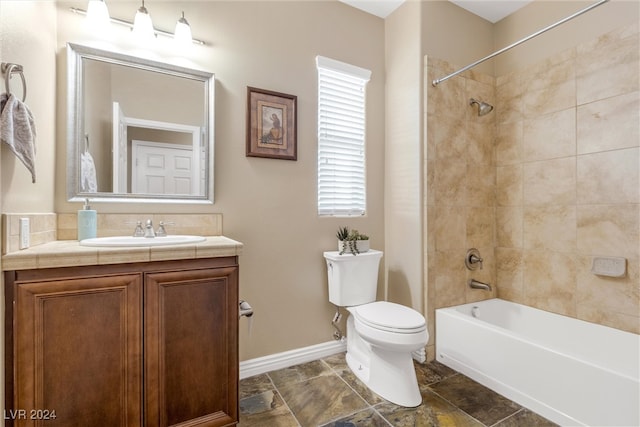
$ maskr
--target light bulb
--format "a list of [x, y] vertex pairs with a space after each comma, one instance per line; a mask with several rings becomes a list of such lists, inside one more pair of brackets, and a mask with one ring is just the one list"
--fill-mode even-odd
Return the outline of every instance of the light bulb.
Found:
[[192, 36], [190, 27], [187, 21], [184, 16], [184, 12], [182, 12], [182, 17], [177, 21], [175, 29], [174, 38], [175, 44], [183, 48], [189, 48], [192, 44]]
[[98, 32], [101, 36], [109, 30], [110, 18], [107, 6], [103, 0], [90, 0], [88, 4], [86, 17], [89, 28], [94, 32]]
[[132, 31], [134, 35], [142, 41], [149, 41], [155, 39], [155, 33], [152, 22], [151, 18], [144, 4], [144, 0], [143, 0], [142, 5], [138, 10], [135, 16], [134, 21], [134, 25]]

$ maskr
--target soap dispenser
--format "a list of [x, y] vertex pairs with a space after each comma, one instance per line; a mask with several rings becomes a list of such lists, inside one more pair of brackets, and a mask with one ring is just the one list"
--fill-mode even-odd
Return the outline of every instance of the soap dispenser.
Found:
[[85, 202], [84, 206], [82, 210], [78, 210], [77, 215], [77, 233], [79, 241], [91, 238], [95, 238], [97, 234], [97, 210], [92, 210], [89, 204], [89, 199], [87, 198]]

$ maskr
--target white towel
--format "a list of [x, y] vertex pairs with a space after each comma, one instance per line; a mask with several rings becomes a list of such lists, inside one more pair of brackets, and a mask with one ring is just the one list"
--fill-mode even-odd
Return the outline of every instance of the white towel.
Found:
[[88, 151], [84, 151], [86, 152], [81, 153], [81, 188], [82, 192], [95, 193], [97, 192], [97, 183], [95, 166], [94, 161], [91, 155]]
[[9, 146], [13, 152], [23, 163], [31, 173], [33, 184], [36, 180], [35, 167], [35, 158], [36, 150], [35, 146], [36, 130], [33, 115], [25, 104], [13, 95], [4, 93], [0, 97], [0, 139]]

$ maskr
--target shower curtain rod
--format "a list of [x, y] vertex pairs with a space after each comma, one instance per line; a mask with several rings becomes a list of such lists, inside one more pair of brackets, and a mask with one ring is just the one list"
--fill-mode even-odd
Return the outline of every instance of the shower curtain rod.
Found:
[[610, 0], [601, 0], [563, 19], [542, 29], [491, 54], [450, 74], [444, 77], [432, 81], [432, 85], [436, 87], [439, 83], [443, 82], [488, 60], [541, 34], [558, 26], [599, 6], [609, 1]]

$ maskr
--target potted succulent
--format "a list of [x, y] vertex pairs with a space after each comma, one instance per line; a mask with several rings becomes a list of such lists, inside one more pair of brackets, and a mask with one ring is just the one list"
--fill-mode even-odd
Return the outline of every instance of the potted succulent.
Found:
[[369, 238], [368, 236], [360, 233], [355, 229], [351, 230], [346, 226], [339, 228], [336, 234], [338, 241], [338, 250], [340, 255], [347, 253], [352, 253], [354, 256], [362, 252], [366, 252], [370, 249]]

